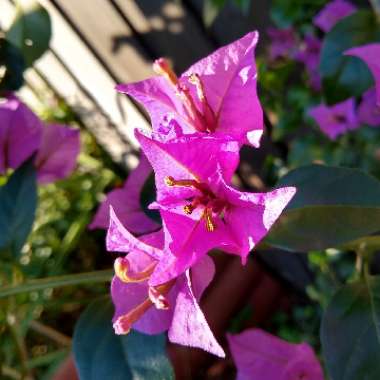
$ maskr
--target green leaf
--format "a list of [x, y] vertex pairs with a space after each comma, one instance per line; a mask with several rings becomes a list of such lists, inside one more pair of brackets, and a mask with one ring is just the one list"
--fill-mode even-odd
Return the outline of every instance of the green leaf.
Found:
[[8, 41], [4, 38], [0, 38], [0, 68], [6, 70], [0, 77], [0, 91], [15, 91], [19, 89], [23, 84], [23, 73], [25, 66], [24, 59], [21, 52], [14, 46]]
[[372, 42], [380, 41], [380, 25], [377, 23], [375, 15], [371, 12], [366, 10], [361, 10], [343, 19], [335, 25], [333, 29], [325, 36], [321, 52], [320, 71], [322, 81], [324, 96], [328, 104], [335, 104], [353, 96], [358, 96], [374, 84], [374, 80], [367, 66], [363, 61], [356, 57], [344, 56], [343, 52], [351, 47], [358, 46]]
[[10, 251], [14, 257], [18, 256], [31, 230], [34, 220], [37, 201], [36, 176], [32, 158], [14, 172], [7, 183], [0, 188], [0, 251]]
[[39, 5], [36, 1], [23, 1], [18, 4], [18, 11], [15, 19], [10, 28], [6, 34], [6, 38], [15, 46], [19, 48], [23, 55], [27, 67], [31, 66], [37, 59], [41, 57], [44, 52], [48, 49], [51, 36], [51, 21], [49, 15], [46, 10]]
[[323, 316], [321, 328], [321, 339], [324, 359], [332, 380], [380, 380], [380, 276], [367, 276], [365, 282], [352, 283], [341, 288], [332, 299]]
[[225, 5], [226, 4], [226, 0], [205, 0], [204, 2], [203, 9], [202, 13], [203, 21], [206, 27], [210, 27], [213, 23], [220, 12]]
[[160, 213], [156, 210], [152, 210], [147, 207], [156, 200], [156, 189], [155, 184], [154, 173], [152, 172], [148, 177], [145, 182], [140, 194], [140, 204], [142, 209], [147, 216], [156, 222], [160, 224], [162, 223]]
[[119, 380], [140, 379], [165, 380], [174, 378], [173, 372], [165, 352], [165, 335], [157, 335], [149, 336], [133, 331], [125, 336], [115, 335], [112, 326], [113, 307], [107, 296], [93, 302], [82, 314], [75, 328], [73, 344], [75, 361], [81, 380], [102, 380], [106, 379]]
[[295, 186], [297, 190], [296, 194], [270, 232], [265, 241], [270, 245], [293, 251], [307, 251], [324, 249], [337, 246], [374, 233], [380, 230], [380, 182], [374, 178], [359, 170], [339, 167], [332, 167], [321, 165], [310, 165], [291, 171], [279, 181], [277, 187], [290, 186]]

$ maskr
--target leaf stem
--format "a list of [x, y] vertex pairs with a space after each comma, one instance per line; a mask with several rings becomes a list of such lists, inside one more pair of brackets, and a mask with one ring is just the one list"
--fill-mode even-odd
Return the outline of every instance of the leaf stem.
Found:
[[72, 342], [70, 337], [67, 336], [51, 327], [44, 324], [38, 321], [35, 320], [30, 322], [29, 327], [36, 332], [47, 337], [53, 341], [63, 346], [70, 347]]
[[76, 274], [57, 276], [33, 280], [18, 285], [8, 286], [0, 288], [0, 298], [21, 293], [36, 291], [39, 291], [48, 288], [62, 287], [72, 285], [87, 284], [85, 283], [106, 282], [111, 280], [113, 274], [113, 270], [101, 270], [99, 271], [95, 271]]
[[28, 359], [28, 355], [24, 339], [20, 331], [20, 328], [17, 323], [16, 317], [10, 314], [7, 316], [8, 326], [9, 330], [16, 345], [18, 356], [19, 356], [23, 380], [32, 380], [34, 379], [27, 365]]

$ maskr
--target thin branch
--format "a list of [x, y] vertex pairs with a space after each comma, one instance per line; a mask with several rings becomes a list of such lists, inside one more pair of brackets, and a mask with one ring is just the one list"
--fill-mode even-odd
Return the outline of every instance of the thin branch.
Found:
[[60, 332], [51, 327], [41, 323], [42, 322], [36, 321], [31, 321], [29, 325], [30, 328], [36, 332], [47, 337], [53, 341], [54, 341], [60, 345], [67, 347], [70, 347], [72, 342], [71, 338]]
[[100, 271], [95, 271], [76, 274], [58, 276], [50, 277], [34, 280], [29, 281], [19, 285], [15, 285], [7, 286], [0, 288], [0, 298], [21, 293], [36, 291], [39, 291], [48, 288], [62, 287], [72, 285], [76, 285], [90, 283], [103, 282], [107, 282], [111, 280], [113, 274], [113, 270], [102, 270]]

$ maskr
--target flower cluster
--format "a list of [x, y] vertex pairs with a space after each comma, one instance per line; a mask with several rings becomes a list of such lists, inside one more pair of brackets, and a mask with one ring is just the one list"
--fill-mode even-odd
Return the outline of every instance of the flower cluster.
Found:
[[[91, 227], [104, 227], [108, 220], [107, 250], [128, 253], [116, 259], [111, 291], [115, 309], [113, 323], [116, 334], [125, 334], [132, 328], [151, 334], [168, 330], [169, 341], [200, 348], [223, 358], [225, 352], [216, 340], [198, 304], [200, 297], [213, 278], [215, 267], [207, 253], [215, 248], [240, 256], [244, 265], [249, 253], [267, 233], [296, 192], [292, 187], [281, 188], [265, 193], [240, 192], [230, 182], [239, 163], [239, 150], [244, 143], [258, 148], [263, 131], [263, 114], [256, 90], [257, 74], [254, 59], [254, 52], [258, 39], [258, 32], [252, 32], [237, 41], [218, 50], [195, 64], [178, 78], [165, 59], [155, 60], [154, 69], [159, 75], [138, 83], [118, 85], [118, 90], [131, 96], [145, 106], [151, 117], [152, 127], [150, 131], [134, 130], [143, 152], [139, 167], [129, 177], [123, 189], [113, 191], [99, 210]], [[157, 199], [148, 207], [159, 211], [163, 226], [145, 216], [140, 205], [140, 193], [153, 168]], [[108, 218], [107, 209], [110, 205], [112, 209]]]
[[76, 164], [76, 159], [80, 149], [79, 131], [63, 125], [54, 124], [45, 126], [39, 118], [24, 104], [15, 95], [9, 95], [5, 100], [0, 102], [0, 175], [5, 175], [8, 169], [16, 169], [34, 155], [34, 164], [37, 171], [38, 182], [44, 184], [52, 182], [66, 177], [72, 172]]
[[[329, 106], [323, 103], [311, 108], [308, 113], [319, 126], [323, 133], [333, 140], [347, 132], [358, 128], [363, 124], [375, 127], [380, 126], [380, 111], [378, 103], [380, 102], [380, 85], [375, 88], [371, 88], [362, 95], [358, 104], [354, 98]], [[267, 32], [272, 39], [270, 58], [287, 57], [303, 63], [308, 74], [310, 85], [316, 91], [321, 91], [321, 80], [319, 72], [319, 67], [322, 39], [310, 33], [305, 35], [302, 41], [298, 40], [295, 30], [290, 28], [275, 30], [271, 29]], [[328, 33], [340, 20], [356, 12], [357, 8], [346, 0], [335, 0], [328, 3], [313, 19], [314, 26], [324, 33]], [[364, 60], [370, 69], [376, 82], [380, 81], [380, 68], [377, 57], [380, 53], [380, 44], [375, 43], [349, 49], [345, 54], [355, 56]]]

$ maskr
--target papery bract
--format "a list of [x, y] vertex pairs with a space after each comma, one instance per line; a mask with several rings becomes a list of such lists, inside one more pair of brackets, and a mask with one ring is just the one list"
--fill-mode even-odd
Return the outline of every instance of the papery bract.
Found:
[[357, 128], [361, 125], [358, 122], [355, 110], [355, 103], [353, 99], [349, 99], [345, 101], [329, 107], [325, 104], [321, 104], [308, 110], [308, 114], [313, 118], [320, 128], [330, 139], [334, 140], [340, 135]]
[[240, 255], [244, 264], [249, 252], [266, 234], [295, 193], [295, 189], [290, 187], [278, 189], [267, 193], [251, 193], [239, 192], [228, 185], [238, 159], [232, 142], [211, 138], [185, 137], [165, 143], [137, 132], [136, 135], [144, 152], [154, 168], [157, 193], [157, 202], [152, 206], [159, 209], [163, 220], [168, 254], [160, 261], [150, 279], [150, 285], [157, 285], [176, 277], [192, 266], [212, 248], [220, 248], [228, 252]]
[[359, 122], [366, 124], [370, 126], [375, 127], [380, 126], [380, 106], [376, 104], [376, 93], [374, 87], [363, 94], [362, 99], [357, 110]]
[[336, 23], [343, 18], [344, 18], [355, 12], [357, 9], [354, 5], [347, 1], [343, 0], [334, 0], [327, 3], [325, 7], [313, 18], [313, 23], [326, 33], [331, 30]]
[[269, 53], [270, 59], [275, 60], [275, 59], [287, 57], [290, 58], [294, 57], [298, 42], [294, 28], [279, 29], [271, 27], [266, 30], [268, 35], [270, 38]]
[[107, 236], [107, 249], [111, 251], [125, 252], [129, 254], [124, 258], [119, 258], [115, 264], [116, 274], [112, 282], [111, 291], [113, 301], [115, 306], [114, 325], [116, 334], [126, 334], [131, 327], [146, 334], [156, 334], [168, 330], [168, 337], [171, 342], [189, 346], [201, 348], [220, 357], [225, 357], [223, 350], [215, 339], [199, 306], [198, 302], [203, 292], [213, 278], [215, 269], [212, 260], [206, 256], [196, 265], [176, 279], [157, 287], [149, 287], [148, 280], [151, 272], [164, 255], [162, 230], [137, 239], [127, 230], [123, 226], [111, 208], [110, 225]]
[[300, 46], [299, 50], [295, 56], [295, 59], [303, 63], [308, 74], [310, 79], [310, 83], [313, 89], [319, 91], [321, 88], [321, 79], [319, 73], [319, 65], [321, 45], [321, 40], [313, 35], [308, 34], [304, 36], [304, 40]]
[[111, 191], [107, 196], [100, 206], [94, 218], [89, 227], [90, 229], [99, 228], [106, 229], [109, 225], [109, 209], [110, 205], [116, 210], [122, 224], [131, 232], [137, 234], [143, 234], [154, 231], [160, 228], [158, 224], [144, 213], [141, 205], [140, 196], [143, 188], [150, 175], [153, 175], [153, 170], [149, 162], [143, 154], [141, 154], [140, 161], [138, 165], [129, 175], [122, 188]]
[[53, 124], [43, 127], [42, 139], [35, 162], [39, 183], [49, 183], [67, 177], [75, 169], [77, 157], [80, 150], [80, 135], [79, 130], [62, 125]]
[[380, 43], [372, 43], [365, 45], [361, 46], [352, 48], [344, 52], [345, 55], [355, 56], [363, 60], [368, 66], [371, 71], [375, 81], [376, 87], [377, 100], [376, 101], [378, 106], [380, 106], [380, 58], [379, 60], [380, 54]]
[[26, 160], [36, 152], [40, 145], [43, 125], [38, 118], [27, 106], [14, 96], [11, 96], [0, 102], [0, 174], [4, 174], [8, 168], [16, 169]]
[[258, 146], [263, 132], [263, 112], [256, 92], [257, 73], [254, 58], [254, 52], [258, 39], [258, 32], [252, 32], [236, 41], [219, 49], [207, 57], [194, 64], [178, 79], [165, 61], [161, 59], [156, 61], [155, 66], [162, 76], [151, 78], [138, 83], [118, 85], [117, 90], [130, 95], [145, 106], [150, 115], [154, 131], [162, 132], [163, 125], [168, 124], [174, 119], [178, 127], [175, 132], [177, 137], [183, 133], [188, 134], [199, 132], [220, 136], [228, 135], [242, 144], [249, 143], [256, 147]]
[[313, 350], [307, 343], [295, 344], [289, 343], [262, 330], [258, 329], [250, 329], [236, 335], [227, 334], [227, 338], [232, 356], [237, 368], [237, 380], [294, 380], [298, 379], [307, 380], [323, 380], [323, 372]]

